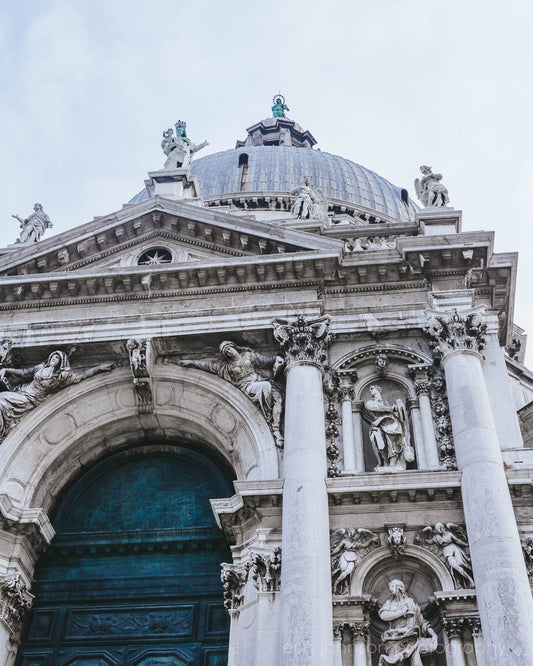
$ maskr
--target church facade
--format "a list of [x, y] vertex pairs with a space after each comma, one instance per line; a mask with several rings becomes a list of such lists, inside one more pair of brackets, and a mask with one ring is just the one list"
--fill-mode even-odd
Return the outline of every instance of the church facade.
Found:
[[270, 117], [251, 126], [235, 148], [201, 157], [182, 120], [163, 134], [164, 168], [149, 172], [144, 189], [120, 210], [56, 235], [44, 234], [52, 223], [39, 204], [21, 224], [19, 241], [0, 251], [0, 515], [0, 663], [21, 666], [383, 666], [390, 664], [449, 666], [533, 666], [533, 375], [524, 365], [525, 333], [513, 323], [517, 254], [495, 252], [493, 232], [462, 232], [461, 211], [452, 207], [441, 175], [424, 165], [414, 186], [420, 205], [404, 190], [350, 160], [315, 149], [315, 137], [286, 116], [286, 101], [278, 94]]

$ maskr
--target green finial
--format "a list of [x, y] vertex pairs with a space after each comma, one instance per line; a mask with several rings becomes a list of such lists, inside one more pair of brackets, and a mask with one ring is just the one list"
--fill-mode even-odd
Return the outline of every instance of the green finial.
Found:
[[287, 117], [285, 111], [289, 111], [289, 109], [285, 102], [284, 96], [279, 92], [273, 99], [272, 114], [274, 118], [283, 118]]

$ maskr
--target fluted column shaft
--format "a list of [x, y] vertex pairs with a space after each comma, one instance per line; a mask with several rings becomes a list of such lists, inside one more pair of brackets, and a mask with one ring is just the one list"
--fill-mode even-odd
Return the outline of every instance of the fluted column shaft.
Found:
[[533, 666], [533, 604], [514, 513], [481, 364], [483, 357], [476, 351], [483, 348], [483, 327], [481, 315], [475, 312], [463, 316], [456, 312], [452, 315], [434, 315], [427, 330], [437, 341], [435, 347], [441, 354], [446, 376], [449, 403], [458, 467], [462, 473], [461, 488], [479, 610], [487, 654], [486, 659], [488, 666]]
[[281, 330], [274, 325], [274, 335], [281, 343], [287, 363], [286, 376], [285, 437], [283, 468], [284, 479], [282, 529], [281, 614], [281, 666], [331, 666], [333, 662], [332, 600], [329, 533], [328, 497], [325, 480], [327, 472], [324, 405], [321, 364], [325, 357], [324, 349], [329, 340], [324, 321], [306, 322], [300, 318], [292, 324], [280, 323]]

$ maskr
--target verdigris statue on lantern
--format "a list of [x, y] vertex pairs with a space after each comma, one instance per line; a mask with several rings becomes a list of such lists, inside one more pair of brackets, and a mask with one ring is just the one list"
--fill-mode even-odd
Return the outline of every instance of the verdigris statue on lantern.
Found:
[[175, 136], [172, 127], [163, 132], [163, 138], [161, 142], [161, 147], [167, 158], [164, 164], [164, 169], [174, 169], [179, 168], [188, 169], [192, 158], [196, 152], [209, 145], [206, 140], [197, 145], [190, 140], [186, 134], [186, 122], [179, 120], [175, 125]]
[[405, 406], [399, 398], [392, 404], [383, 399], [381, 386], [373, 385], [369, 389], [371, 398], [365, 402], [365, 417], [370, 423], [369, 438], [378, 462], [375, 471], [398, 471], [405, 470], [408, 462], [414, 461], [415, 456], [413, 447], [410, 442], [410, 438], [408, 418]]
[[0, 370], [0, 440], [6, 436], [9, 429], [17, 423], [24, 413], [31, 410], [46, 399], [50, 395], [70, 385], [77, 383], [98, 373], [110, 371], [117, 366], [111, 362], [84, 369], [73, 369], [65, 352], [57, 350], [50, 354], [46, 360], [38, 365], [27, 368], [19, 368], [5, 367]]
[[338, 529], [332, 532], [330, 539], [332, 582], [333, 594], [348, 594], [354, 571], [363, 558], [374, 548], [380, 545], [379, 536], [369, 530], [362, 528], [356, 529]]
[[19, 221], [21, 230], [20, 234], [15, 243], [25, 244], [39, 241], [47, 229], [52, 228], [53, 225], [48, 215], [45, 213], [41, 204], [35, 203], [33, 212], [25, 219], [16, 214], [11, 216]]
[[424, 177], [415, 180], [415, 189], [417, 196], [425, 207], [443, 207], [447, 206], [449, 202], [448, 191], [446, 187], [440, 182], [442, 179], [442, 174], [434, 174], [430, 166], [424, 165], [419, 167]]
[[416, 601], [407, 595], [404, 584], [401, 580], [394, 579], [389, 582], [390, 597], [381, 607], [378, 612], [380, 618], [390, 626], [382, 633], [385, 654], [380, 655], [379, 666], [395, 665], [400, 666], [422, 666], [422, 656], [435, 653], [438, 646], [438, 638], [430, 623], [423, 616], [419, 606]]
[[[215, 374], [237, 387], [253, 402], [258, 404], [271, 429], [276, 444], [280, 449], [283, 445], [282, 425], [283, 395], [282, 389], [274, 380], [284, 365], [284, 359], [280, 356], [265, 356], [248, 347], [239, 346], [230, 341], [223, 341], [219, 347], [220, 354], [218, 358], [202, 360], [180, 360], [176, 364], [185, 367], [192, 367]], [[271, 370], [271, 376], [267, 373]], [[167, 362], [173, 363], [171, 359]]]
[[275, 118], [286, 118], [286, 111], [289, 111], [289, 107], [286, 104], [284, 96], [280, 93], [279, 93], [273, 97], [272, 116]]

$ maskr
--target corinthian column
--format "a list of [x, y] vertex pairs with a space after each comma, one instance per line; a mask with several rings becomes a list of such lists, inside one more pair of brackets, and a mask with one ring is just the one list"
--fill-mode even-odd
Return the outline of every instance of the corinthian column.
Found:
[[459, 314], [456, 310], [452, 313], [433, 312], [429, 319], [427, 331], [434, 341], [433, 346], [440, 353], [445, 370], [450, 411], [458, 468], [462, 472], [461, 489], [478, 603], [486, 650], [487, 666], [515, 666], [519, 664], [533, 665], [533, 604], [514, 513], [488, 394], [483, 373], [481, 351], [484, 347], [484, 320], [479, 310]]
[[286, 371], [285, 436], [283, 467], [284, 478], [282, 532], [283, 559], [281, 577], [281, 666], [331, 666], [333, 660], [332, 605], [328, 503], [325, 479], [327, 475], [322, 366], [326, 358], [326, 349], [333, 337], [329, 332], [329, 316], [310, 322], [299, 316], [294, 322], [276, 320], [273, 324], [275, 339], [279, 342], [285, 355]]

